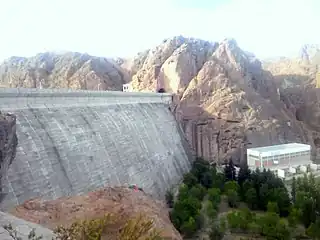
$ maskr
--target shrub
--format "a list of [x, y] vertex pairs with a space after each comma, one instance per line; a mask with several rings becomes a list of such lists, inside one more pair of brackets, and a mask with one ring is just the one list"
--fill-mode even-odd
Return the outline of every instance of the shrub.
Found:
[[219, 226], [220, 225], [214, 224], [213, 224], [210, 230], [209, 235], [209, 239], [212, 240], [222, 240], [224, 236], [224, 233]]
[[221, 192], [220, 189], [216, 188], [212, 188], [208, 190], [208, 199], [212, 202], [214, 207], [217, 208], [219, 203], [220, 203], [221, 199], [221, 195], [220, 197]]
[[238, 194], [235, 190], [229, 189], [227, 193], [228, 201], [229, 206], [233, 208], [238, 206], [238, 201], [239, 199]]
[[267, 209], [268, 213], [269, 212], [279, 213], [279, 208], [277, 203], [275, 202], [268, 202]]
[[189, 189], [187, 185], [183, 184], [179, 187], [178, 201], [179, 200], [187, 199], [189, 196]]
[[172, 222], [177, 229], [180, 230], [182, 226], [185, 222], [189, 220], [190, 217], [194, 217], [198, 214], [201, 207], [201, 203], [198, 199], [191, 197], [182, 200], [178, 200], [174, 205], [172, 212], [170, 213], [170, 217]]
[[201, 179], [200, 178], [200, 182], [204, 187], [208, 188], [211, 188], [213, 184], [213, 173], [210, 171], [206, 171], [208, 172], [203, 173]]
[[206, 190], [202, 185], [198, 184], [194, 186], [189, 190], [189, 196], [196, 198], [201, 201], [206, 194]]
[[183, 178], [183, 183], [189, 187], [190, 188], [197, 184], [198, 182], [197, 176], [196, 178], [192, 173], [186, 173]]
[[[162, 239], [158, 231], [152, 230], [153, 226], [153, 221], [146, 219], [143, 215], [139, 215], [138, 217], [128, 220], [123, 228], [119, 231], [116, 230], [114, 224], [117, 219], [113, 215], [108, 214], [103, 217], [95, 219], [74, 222], [70, 227], [66, 227], [60, 226], [55, 229], [54, 232], [57, 235], [52, 239], [55, 240], [102, 240], [104, 236], [107, 237], [109, 233], [115, 233], [114, 239], [123, 240], [158, 240]], [[11, 225], [3, 226], [8, 232], [12, 239], [17, 240], [23, 240], [17, 236], [17, 231], [13, 229]], [[28, 240], [39, 240], [43, 237], [37, 237], [33, 229], [28, 236]]]
[[233, 191], [239, 192], [240, 188], [239, 184], [235, 181], [227, 181], [224, 185], [224, 190], [226, 193], [230, 190], [235, 190]]
[[196, 231], [197, 229], [197, 224], [194, 218], [190, 216], [188, 220], [189, 221], [184, 222], [181, 227], [180, 229], [181, 233], [188, 237], [192, 236]]
[[213, 220], [215, 219], [217, 215], [217, 211], [214, 206], [212, 202], [210, 201], [206, 201], [205, 204], [205, 209], [207, 216], [211, 219], [209, 220]]
[[255, 188], [249, 188], [246, 193], [245, 196], [245, 198], [246, 202], [251, 209], [256, 209], [258, 205], [259, 200], [258, 197], [257, 193]]

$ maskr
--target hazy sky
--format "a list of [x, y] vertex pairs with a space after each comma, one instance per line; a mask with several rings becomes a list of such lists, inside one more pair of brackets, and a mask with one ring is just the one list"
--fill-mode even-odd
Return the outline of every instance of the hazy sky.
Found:
[[212, 41], [220, 41], [226, 37], [233, 37], [243, 49], [250, 51], [262, 58], [297, 53], [301, 45], [305, 43], [320, 43], [320, 0], [194, 0], [1, 0], [0, 9], [0, 61], [11, 56], [30, 56], [39, 52], [67, 50], [83, 52], [100, 56], [119, 56], [124, 57], [133, 55], [139, 51], [155, 46], [165, 38], [180, 34], [204, 39]]

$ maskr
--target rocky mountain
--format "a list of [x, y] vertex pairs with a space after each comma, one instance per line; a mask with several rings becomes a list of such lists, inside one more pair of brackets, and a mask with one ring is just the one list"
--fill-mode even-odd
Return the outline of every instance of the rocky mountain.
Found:
[[302, 46], [295, 58], [289, 58], [283, 57], [279, 59], [275, 59], [270, 61], [263, 61], [263, 68], [271, 72], [275, 77], [275, 79], [281, 88], [288, 88], [298, 86], [310, 86], [312, 87], [317, 85], [316, 82], [317, 74], [320, 74], [320, 46], [315, 44], [307, 44]]
[[126, 83], [129, 79], [128, 74], [118, 66], [119, 60], [108, 59], [75, 52], [55, 53], [47, 52], [45, 53], [41, 53], [29, 58], [19, 57], [12, 57], [3, 62], [0, 66], [0, 87], [4, 87], [53, 88], [66, 88], [77, 89], [100, 90], [122, 90], [122, 84]]
[[320, 119], [320, 103], [319, 105], [320, 95], [320, 46], [315, 44], [309, 44], [301, 47], [300, 51], [298, 53], [296, 58], [283, 58], [271, 61], [266, 61], [263, 63], [263, 67], [274, 75], [275, 82], [279, 88], [281, 99], [285, 104], [287, 111], [291, 112], [304, 126], [313, 135], [314, 149], [320, 150], [320, 139], [318, 134], [320, 131], [319, 125]]
[[253, 54], [243, 51], [233, 39], [226, 39], [221, 42], [211, 42], [179, 36], [163, 41], [159, 46], [139, 54], [131, 60], [126, 62], [125, 68], [133, 75], [131, 84], [134, 89], [140, 91], [154, 91], [162, 87], [165, 91], [177, 94], [176, 105], [173, 110], [177, 118], [182, 124], [189, 142], [198, 155], [210, 160], [221, 161], [232, 158], [237, 162], [244, 161], [247, 147], [253, 147], [292, 142], [310, 143], [314, 148], [314, 155], [316, 155], [316, 144], [318, 132], [307, 128], [305, 123], [296, 117], [295, 111], [289, 110], [281, 96], [279, 84], [269, 71], [264, 70], [261, 63]]

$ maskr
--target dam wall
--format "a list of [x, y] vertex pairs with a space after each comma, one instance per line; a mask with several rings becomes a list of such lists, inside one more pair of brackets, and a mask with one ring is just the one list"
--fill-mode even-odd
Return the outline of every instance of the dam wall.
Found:
[[16, 155], [3, 180], [3, 195], [0, 200], [0, 209], [7, 210], [31, 198], [40, 197], [44, 199], [55, 199], [62, 196], [76, 195], [85, 193], [106, 186], [130, 184], [139, 184], [147, 194], [159, 199], [163, 199], [167, 190], [181, 180], [182, 175], [190, 169], [192, 159], [187, 153], [179, 127], [173, 115], [169, 109], [172, 99], [171, 94], [119, 92], [88, 91], [57, 89], [0, 89], [0, 110], [15, 114], [16, 118], [18, 143]]

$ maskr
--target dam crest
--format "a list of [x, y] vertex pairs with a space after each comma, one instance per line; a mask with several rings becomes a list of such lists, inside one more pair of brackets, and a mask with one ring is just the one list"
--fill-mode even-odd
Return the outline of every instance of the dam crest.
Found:
[[7, 210], [31, 198], [40, 197], [44, 199], [55, 199], [59, 197], [82, 194], [106, 186], [137, 184], [147, 193], [158, 199], [163, 199], [167, 190], [181, 180], [183, 174], [191, 168], [192, 157], [188, 152], [188, 146], [180, 128], [169, 108], [172, 101], [172, 95], [165, 93], [151, 93], [73, 90], [65, 89], [10, 89], [2, 88], [0, 92], [0, 110], [16, 114], [18, 144], [15, 158], [7, 171], [2, 184], [3, 195], [0, 204], [1, 210]]

